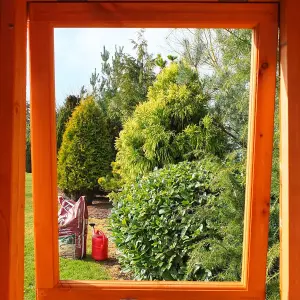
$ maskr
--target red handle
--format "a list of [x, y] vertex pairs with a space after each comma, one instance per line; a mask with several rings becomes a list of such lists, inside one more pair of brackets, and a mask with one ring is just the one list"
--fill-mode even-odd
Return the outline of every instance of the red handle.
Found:
[[100, 238], [100, 235], [103, 239], [107, 237], [106, 236], [103, 231], [99, 230], [98, 229], [95, 233], [94, 231], [94, 234], [99, 236]]

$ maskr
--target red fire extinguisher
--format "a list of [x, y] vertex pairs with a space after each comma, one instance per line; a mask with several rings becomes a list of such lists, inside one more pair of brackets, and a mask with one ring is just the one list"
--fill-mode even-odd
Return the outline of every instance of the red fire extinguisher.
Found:
[[99, 230], [95, 230], [95, 225], [96, 224], [92, 223], [89, 225], [93, 228], [92, 245], [92, 258], [97, 261], [102, 261], [108, 259], [108, 239], [104, 233], [105, 232], [103, 232]]

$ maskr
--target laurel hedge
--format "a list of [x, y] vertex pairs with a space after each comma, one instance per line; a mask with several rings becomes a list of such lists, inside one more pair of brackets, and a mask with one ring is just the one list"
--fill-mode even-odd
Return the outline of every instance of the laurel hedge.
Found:
[[[201, 161], [183, 162], [154, 171], [130, 184], [125, 185], [122, 192], [110, 194], [114, 204], [111, 216], [111, 228], [116, 245], [120, 253], [118, 257], [124, 272], [129, 272], [134, 279], [143, 280], [212, 280], [217, 274], [219, 280], [233, 279], [231, 280], [240, 280], [242, 257], [243, 216], [244, 190], [238, 181], [234, 172], [213, 159], [206, 159]], [[221, 274], [227, 274], [222, 278]]]

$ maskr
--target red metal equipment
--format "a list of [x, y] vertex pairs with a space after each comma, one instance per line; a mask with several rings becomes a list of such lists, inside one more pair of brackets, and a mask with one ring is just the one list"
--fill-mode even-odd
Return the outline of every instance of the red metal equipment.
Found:
[[108, 259], [108, 240], [107, 236], [103, 232], [99, 230], [95, 230], [94, 226], [91, 227], [93, 227], [92, 246], [92, 258], [97, 261], [102, 261]]

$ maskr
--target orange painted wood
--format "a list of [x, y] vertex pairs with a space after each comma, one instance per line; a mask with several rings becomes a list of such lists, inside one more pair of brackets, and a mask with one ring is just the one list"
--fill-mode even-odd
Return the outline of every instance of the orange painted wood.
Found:
[[123, 282], [121, 287], [118, 281], [103, 281], [100, 290], [99, 281], [61, 281], [60, 284], [53, 289], [42, 289], [38, 291], [40, 298], [38, 299], [49, 299], [60, 298], [65, 300], [72, 299], [80, 299], [83, 297], [88, 300], [97, 298], [101, 295], [105, 299], [150, 299], [162, 299], [166, 300], [181, 299], [184, 297], [190, 300], [202, 298], [207, 299], [219, 299], [226, 300], [245, 299], [251, 295], [252, 299], [262, 299], [255, 293], [249, 293], [241, 283], [231, 282], [217, 282], [213, 283], [209, 282], [203, 282], [199, 283], [193, 282], [147, 282], [127, 281]]
[[[101, 287], [107, 289], [122, 290], [133, 289], [137, 290], [144, 289], [152, 289], [163, 290], [167, 289], [174, 290], [179, 290], [185, 288], [190, 291], [205, 290], [209, 290], [213, 287], [217, 290], [230, 290], [234, 289], [238, 291], [245, 291], [247, 287], [240, 282], [205, 282], [183, 281], [178, 282], [176, 281], [130, 281], [125, 280], [120, 287], [119, 281], [111, 280], [106, 280], [101, 282]], [[65, 288], [71, 286], [75, 288], [81, 288], [85, 286], [88, 281], [90, 287], [99, 287], [99, 281], [95, 280], [62, 280], [57, 287], [60, 288]]]
[[275, 93], [275, 81], [278, 38], [278, 25], [275, 23], [261, 23], [255, 32], [253, 40], [252, 67], [256, 69], [256, 72], [252, 72], [251, 85], [249, 136], [248, 149], [247, 187], [246, 194], [248, 198], [246, 202], [247, 203], [245, 221], [246, 226], [244, 236], [245, 241], [244, 246], [244, 259], [245, 273], [248, 277], [246, 281], [251, 291], [258, 290], [262, 296], [265, 292], [266, 272], [266, 261], [268, 246], [268, 230], [270, 199], [270, 194], [272, 159], [271, 155], [273, 142], [274, 105]]
[[125, 290], [121, 291], [115, 290], [114, 291], [89, 288], [87, 284], [82, 287], [77, 288], [65, 287], [66, 288], [44, 289], [38, 291], [38, 300], [60, 299], [67, 300], [83, 300], [81, 299], [90, 300], [100, 299], [111, 300], [129, 299], [144, 300], [156, 300], [160, 299], [167, 300], [181, 300], [179, 299], [198, 300], [202, 299], [209, 300], [249, 300], [247, 299], [256, 300], [260, 300], [265, 299], [254, 292], [240, 291], [230, 290], [232, 291], [219, 291], [211, 290], [195, 292], [186, 290], [178, 291], [164, 290], [166, 291], [158, 291], [154, 289], [144, 290]]
[[52, 288], [57, 284], [59, 279], [58, 270], [58, 253], [57, 194], [56, 171], [56, 135], [55, 104], [54, 99], [55, 95], [54, 88], [54, 50], [53, 29], [47, 24], [38, 24], [30, 23], [30, 51], [31, 85], [31, 128], [32, 162], [33, 184], [34, 221], [35, 245], [36, 277], [36, 287]]
[[[272, 146], [274, 107], [277, 31], [277, 4], [213, 4], [149, 3], [33, 3], [30, 6], [30, 30], [32, 74], [32, 133], [35, 216], [37, 286], [39, 299], [93, 299], [97, 298], [108, 299], [136, 298], [141, 299], [182, 299], [188, 292], [188, 299], [217, 299], [221, 300], [250, 299], [261, 300], [265, 298], [265, 281], [270, 189]], [[254, 28], [254, 42], [252, 60], [251, 92], [249, 135], [249, 145], [247, 176], [243, 269], [243, 281], [234, 283], [212, 283], [146, 282], [120, 281], [116, 282], [90, 281], [81, 282], [71, 281], [58, 281], [59, 274], [58, 269], [56, 183], [55, 114], [53, 59], [53, 27], [96, 27], [104, 27], [217, 27]], [[38, 197], [47, 194], [46, 198], [41, 203]]]
[[0, 119], [1, 137], [0, 160], [0, 192], [1, 196], [0, 207], [0, 298], [4, 300], [18, 300], [23, 299], [24, 257], [24, 198], [25, 192], [24, 188], [25, 172], [25, 131], [26, 67], [26, 6], [23, 0], [2, 0], [0, 3], [0, 68], [1, 72], [0, 79]]
[[[129, 2], [185, 2], [182, 0], [150, 0], [152, 1], [146, 0], [132, 0]], [[281, 1], [279, 0], [249, 0], [245, 2], [254, 3], [278, 3]], [[221, 0], [190, 0], [187, 2], [208, 3], [219, 3], [223, 1]], [[88, 2], [128, 2], [128, 0], [118, 0], [120, 1], [112, 0], [88, 0]], [[30, 3], [31, 2], [41, 2], [39, 3], [46, 2], [57, 2], [57, 0], [22, 0]], [[237, 1], [235, 0], [229, 0], [226, 2], [231, 3], [235, 3], [236, 5]], [[240, 0], [240, 1], [241, 3], [246, 1]], [[76, 2], [75, 0], [74, 3]]]
[[276, 4], [227, 4], [205, 3], [201, 4], [191, 3], [174, 3], [171, 5], [167, 3], [93, 3], [46, 3], [42, 4], [32, 3], [30, 6], [30, 20], [33, 22], [47, 22], [56, 27], [121, 27], [174, 28], [172, 27], [192, 28], [200, 24], [204, 28], [253, 28], [261, 21], [277, 22], [277, 8]]
[[281, 37], [280, 41], [281, 49], [281, 78], [280, 111], [281, 125], [280, 124], [281, 135], [281, 223], [281, 299], [286, 300], [293, 300], [299, 299], [300, 291], [300, 218], [300, 183], [299, 179], [300, 161], [300, 98], [299, 89], [300, 67], [300, 26], [299, 17], [300, 3], [296, 0], [281, 1]]

